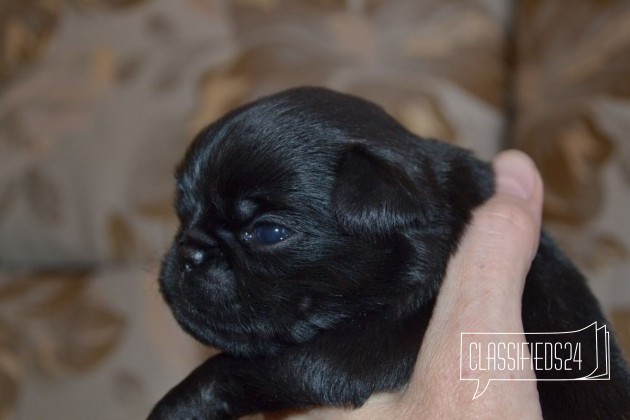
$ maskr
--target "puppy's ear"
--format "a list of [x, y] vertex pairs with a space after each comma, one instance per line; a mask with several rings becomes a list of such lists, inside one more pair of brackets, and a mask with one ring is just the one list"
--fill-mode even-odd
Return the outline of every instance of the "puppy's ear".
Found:
[[420, 192], [407, 173], [387, 159], [376, 155], [368, 150], [362, 145], [352, 145], [346, 153], [340, 164], [339, 170], [333, 192], [332, 203], [334, 215], [344, 231], [349, 234], [364, 236], [380, 236], [390, 234], [397, 228], [419, 223], [423, 220], [423, 212]]

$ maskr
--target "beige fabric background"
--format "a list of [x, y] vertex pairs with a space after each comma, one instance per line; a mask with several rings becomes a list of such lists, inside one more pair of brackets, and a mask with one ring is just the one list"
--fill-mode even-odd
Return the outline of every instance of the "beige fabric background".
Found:
[[209, 353], [178, 330], [157, 293], [156, 272], [176, 225], [172, 211], [173, 169], [195, 132], [237, 104], [294, 85], [324, 85], [375, 100], [417, 134], [440, 138], [472, 149], [486, 160], [505, 147], [519, 147], [536, 159], [546, 181], [546, 225], [585, 272], [630, 350], [630, 225], [628, 221], [630, 165], [630, 2], [584, 0], [567, 7], [564, 1], [447, 0], [239, 0], [0, 0], [0, 419], [124, 419], [144, 417], [150, 405]]

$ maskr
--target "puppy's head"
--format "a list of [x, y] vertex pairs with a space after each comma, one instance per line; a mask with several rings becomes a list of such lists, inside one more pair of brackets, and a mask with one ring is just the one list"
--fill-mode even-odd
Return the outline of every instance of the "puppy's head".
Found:
[[449, 237], [455, 212], [443, 206], [445, 198], [439, 182], [447, 169], [433, 165], [426, 155], [441, 148], [426, 140], [426, 147], [418, 149], [417, 140], [376, 106], [357, 98], [317, 88], [302, 88], [283, 92], [233, 111], [197, 135], [178, 170], [176, 208], [181, 226], [164, 261], [160, 278], [161, 290], [179, 323], [197, 339], [238, 355], [267, 353], [311, 339], [317, 332], [368, 312], [383, 311], [398, 317], [428, 302], [435, 294], [444, 264], [455, 243]]

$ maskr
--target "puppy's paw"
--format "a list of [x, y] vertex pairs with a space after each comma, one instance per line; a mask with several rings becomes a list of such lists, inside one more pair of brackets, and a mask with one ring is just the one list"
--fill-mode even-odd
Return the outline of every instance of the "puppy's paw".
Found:
[[218, 397], [211, 387], [207, 387], [192, 391], [178, 386], [170, 391], [164, 398], [158, 402], [149, 415], [147, 420], [226, 420], [236, 418], [231, 412], [227, 403]]

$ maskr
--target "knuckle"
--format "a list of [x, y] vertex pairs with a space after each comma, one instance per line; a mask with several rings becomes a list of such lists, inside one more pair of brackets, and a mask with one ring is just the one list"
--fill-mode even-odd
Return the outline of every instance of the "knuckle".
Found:
[[477, 216], [484, 229], [492, 233], [524, 235], [528, 235], [537, 230], [537, 225], [533, 216], [529, 211], [516, 203], [505, 200], [493, 200], [481, 209]]

